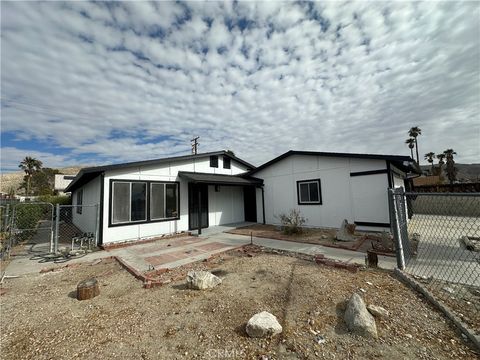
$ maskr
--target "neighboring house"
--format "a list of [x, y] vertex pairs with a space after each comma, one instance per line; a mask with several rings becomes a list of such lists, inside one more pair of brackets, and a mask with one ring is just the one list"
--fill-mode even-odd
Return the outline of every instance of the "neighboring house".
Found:
[[[199, 222], [202, 228], [218, 225], [248, 221], [257, 222], [256, 193], [263, 182], [247, 174], [254, 166], [234, 156], [231, 152], [221, 151], [208, 153], [121, 164], [96, 167], [82, 169], [65, 191], [71, 192], [73, 205], [100, 204], [99, 244], [103, 244], [147, 238], [165, 234], [198, 229]], [[73, 221], [83, 232], [95, 232], [95, 211], [89, 211], [88, 207], [77, 208], [73, 212]]]
[[63, 195], [65, 194], [65, 190], [75, 177], [76, 176], [71, 175], [57, 174], [55, 174], [54, 189], [59, 195]]
[[307, 226], [338, 228], [343, 219], [354, 222], [362, 229], [381, 230], [390, 226], [387, 188], [403, 186], [407, 173], [413, 170], [411, 157], [290, 151], [257, 168], [226, 151], [208, 153], [82, 169], [65, 191], [72, 192], [72, 204], [99, 204], [99, 213], [78, 208], [73, 213], [73, 221], [84, 232], [95, 232], [95, 217], [100, 218], [99, 243], [103, 244], [148, 238], [185, 231], [212, 226], [248, 221], [253, 222], [279, 224], [278, 215], [297, 207], [307, 219]]
[[416, 171], [413, 160], [407, 156], [336, 153], [297, 151], [289, 151], [251, 171], [250, 174], [264, 181], [265, 222], [271, 224], [280, 224], [279, 215], [289, 213], [291, 209], [297, 208], [306, 219], [305, 226], [316, 227], [339, 228], [343, 219], [347, 219], [349, 223], [356, 223], [359, 230], [385, 230], [390, 227], [388, 192], [388, 188], [404, 186], [408, 172]]

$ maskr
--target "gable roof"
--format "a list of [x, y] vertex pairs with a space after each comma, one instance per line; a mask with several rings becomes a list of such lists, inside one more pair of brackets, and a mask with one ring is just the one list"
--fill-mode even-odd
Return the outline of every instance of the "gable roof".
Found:
[[[301, 151], [289, 150], [289, 151], [251, 170], [248, 174], [253, 174], [286, 158], [293, 155], [319, 156], [330, 157], [350, 158], [369, 159], [373, 159], [384, 160], [388, 161], [392, 163], [401, 170], [410, 171], [416, 172], [416, 163], [410, 156], [394, 155], [366, 154], [352, 153], [321, 152], [313, 151]], [[409, 165], [404, 164], [405, 162]]]
[[211, 152], [192, 155], [188, 155], [155, 159], [142, 161], [124, 163], [92, 167], [85, 168], [81, 169], [77, 175], [64, 191], [67, 192], [71, 192], [94, 179], [102, 173], [106, 171], [131, 168], [152, 165], [162, 164], [177, 161], [190, 160], [219, 155], [227, 156], [232, 159], [245, 166], [249, 170], [255, 169], [255, 166], [237, 157], [228, 151], [223, 150], [221, 151]]

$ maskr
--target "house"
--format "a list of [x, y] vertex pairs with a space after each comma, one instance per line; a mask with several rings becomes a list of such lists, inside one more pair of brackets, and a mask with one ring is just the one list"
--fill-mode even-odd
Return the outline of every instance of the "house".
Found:
[[65, 191], [71, 192], [73, 205], [99, 204], [98, 211], [89, 211], [83, 206], [78, 206], [73, 213], [73, 222], [84, 232], [99, 232], [99, 244], [104, 244], [150, 238], [161, 235], [205, 228], [212, 226], [244, 222], [279, 224], [278, 215], [297, 207], [307, 219], [307, 226], [337, 228], [343, 219], [356, 223], [361, 229], [380, 230], [390, 226], [387, 188], [403, 186], [408, 173], [413, 170], [413, 160], [406, 156], [355, 154], [290, 151], [256, 168], [227, 150], [207, 153], [96, 167], [82, 169]]
[[[257, 193], [261, 193], [262, 181], [247, 174], [256, 167], [233, 155], [229, 150], [200, 154], [87, 168], [82, 169], [65, 191], [72, 193], [72, 205], [100, 204], [98, 213], [87, 207], [77, 206], [73, 212], [73, 223], [84, 232], [98, 232], [98, 244], [128, 241], [191, 230], [196, 230], [213, 226], [246, 221], [258, 222]], [[94, 227], [98, 220], [99, 228]]]
[[63, 195], [65, 194], [65, 190], [75, 177], [75, 176], [71, 175], [57, 174], [55, 174], [54, 185], [54, 189], [59, 195]]
[[288, 151], [248, 173], [264, 181], [265, 222], [271, 224], [279, 224], [279, 215], [289, 213], [291, 209], [298, 209], [306, 219], [305, 226], [316, 227], [338, 228], [344, 218], [350, 223], [355, 223], [359, 230], [381, 231], [390, 228], [389, 205], [387, 188], [405, 186], [408, 172], [418, 172], [413, 160], [406, 156], [296, 151]]

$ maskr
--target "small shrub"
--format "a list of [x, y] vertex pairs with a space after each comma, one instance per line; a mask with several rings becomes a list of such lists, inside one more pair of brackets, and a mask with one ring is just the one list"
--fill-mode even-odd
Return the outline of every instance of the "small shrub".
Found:
[[289, 214], [279, 214], [279, 218], [282, 224], [282, 230], [286, 235], [299, 234], [303, 232], [302, 226], [305, 224], [306, 220], [301, 214], [299, 210], [295, 209], [291, 209]]

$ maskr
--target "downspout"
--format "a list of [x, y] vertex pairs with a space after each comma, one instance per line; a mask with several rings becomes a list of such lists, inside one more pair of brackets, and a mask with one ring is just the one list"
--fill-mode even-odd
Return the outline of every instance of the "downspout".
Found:
[[104, 210], [104, 182], [105, 174], [103, 171], [100, 176], [101, 181], [100, 194], [99, 215], [98, 219], [99, 217], [98, 237], [98, 241], [97, 246], [99, 246], [103, 245], [103, 230]]
[[262, 204], [263, 220], [263, 224], [266, 224], [265, 215], [265, 206], [264, 191], [264, 187], [263, 184], [261, 188], [262, 192]]
[[198, 235], [201, 235], [201, 200], [201, 191], [199, 187], [197, 185], [198, 193], [198, 210], [197, 214], [198, 220]]

